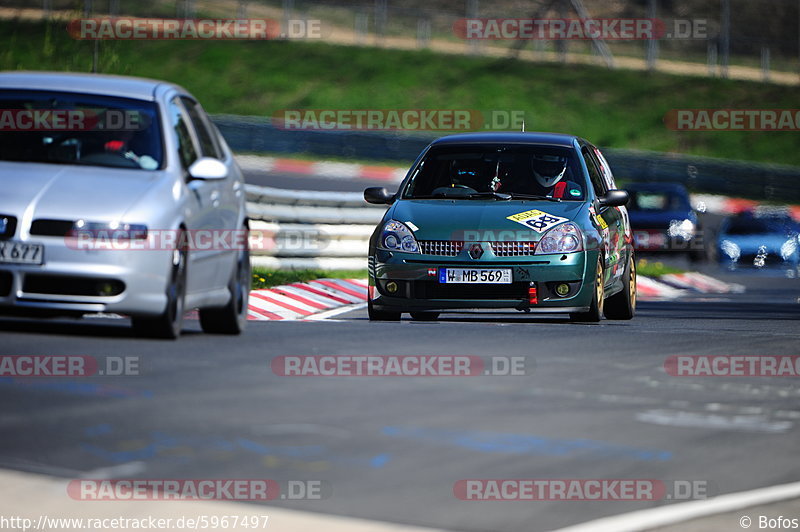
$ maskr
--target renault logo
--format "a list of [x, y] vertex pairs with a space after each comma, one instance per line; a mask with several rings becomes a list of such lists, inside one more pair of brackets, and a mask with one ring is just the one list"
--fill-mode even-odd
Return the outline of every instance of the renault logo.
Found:
[[482, 257], [483, 253], [484, 253], [483, 249], [481, 245], [476, 243], [471, 245], [469, 249], [469, 254], [472, 259], [476, 260]]

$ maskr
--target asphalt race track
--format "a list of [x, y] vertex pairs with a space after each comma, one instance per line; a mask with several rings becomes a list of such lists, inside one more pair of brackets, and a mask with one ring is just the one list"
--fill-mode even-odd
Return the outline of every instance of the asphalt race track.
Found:
[[[671, 355], [797, 355], [800, 342], [800, 280], [750, 275], [726, 276], [708, 266], [705, 272], [746, 286], [743, 294], [702, 295], [668, 302], [642, 302], [634, 321], [572, 324], [562, 318], [515, 313], [445, 314], [437, 322], [370, 323], [363, 308], [322, 321], [251, 322], [242, 338], [202, 335], [197, 321], [189, 320], [178, 342], [136, 339], [123, 320], [99, 319], [39, 321], [0, 317], [0, 355], [79, 355], [138, 358], [139, 375], [46, 379], [0, 378], [1, 425], [0, 467], [76, 479], [98, 469], [120, 467], [135, 478], [258, 478], [323, 481], [329, 497], [322, 500], [274, 501], [274, 506], [463, 531], [518, 531], [547, 530], [600, 517], [676, 502], [677, 494], [659, 501], [461, 501], [453, 495], [454, 483], [464, 479], [660, 479], [670, 490], [674, 482], [700, 481], [713, 495], [796, 481], [800, 476], [796, 458], [800, 437], [800, 388], [792, 377], [672, 377], [663, 364]], [[283, 377], [273, 372], [269, 363], [280, 355], [466, 355], [522, 357], [530, 375], [459, 377]], [[272, 185], [300, 189], [301, 178], [283, 176]], [[329, 181], [343, 191], [361, 183]]]

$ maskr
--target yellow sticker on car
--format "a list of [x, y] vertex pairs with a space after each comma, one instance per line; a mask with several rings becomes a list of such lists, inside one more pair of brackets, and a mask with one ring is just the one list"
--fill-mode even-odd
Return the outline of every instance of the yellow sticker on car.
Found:
[[606, 229], [608, 226], [607, 222], [605, 221], [601, 215], [597, 215], [596, 218], [597, 223], [600, 227], [602, 229]]
[[568, 220], [568, 218], [559, 217], [539, 210], [531, 210], [519, 213], [507, 217], [507, 219], [524, 225], [538, 232], [544, 232], [556, 225]]

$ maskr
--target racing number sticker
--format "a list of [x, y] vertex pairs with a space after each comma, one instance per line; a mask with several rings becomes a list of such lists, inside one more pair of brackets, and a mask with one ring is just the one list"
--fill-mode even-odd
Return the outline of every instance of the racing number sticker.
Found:
[[510, 220], [526, 226], [540, 233], [544, 232], [554, 226], [568, 220], [567, 218], [555, 216], [539, 210], [530, 210], [507, 217]]

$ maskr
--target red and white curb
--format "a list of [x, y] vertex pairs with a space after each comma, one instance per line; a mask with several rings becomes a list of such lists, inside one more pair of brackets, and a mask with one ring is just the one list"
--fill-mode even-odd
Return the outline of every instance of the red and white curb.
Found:
[[732, 283], [727, 283], [698, 272], [688, 272], [679, 274], [669, 274], [661, 276], [661, 281], [678, 288], [691, 290], [702, 293], [715, 293], [719, 294], [736, 293], [742, 293], [745, 289], [743, 285]]
[[248, 319], [262, 321], [278, 320], [321, 319], [330, 315], [333, 310], [363, 306], [367, 299], [367, 281], [362, 279], [318, 279], [304, 283], [294, 283], [266, 289], [252, 290], [249, 297]]
[[[249, 302], [248, 319], [258, 321], [289, 320], [308, 320], [323, 319], [339, 313], [363, 307], [367, 300], [367, 279], [318, 279], [304, 283], [298, 283], [251, 291]], [[741, 285], [725, 283], [709, 276], [695, 272], [665, 276], [659, 280], [649, 277], [637, 276], [637, 296], [642, 301], [658, 301], [675, 299], [692, 292], [711, 293], [738, 293], [744, 291]], [[663, 282], [664, 278], [669, 278], [670, 282]]]
[[408, 169], [388, 166], [366, 165], [328, 161], [311, 161], [250, 155], [237, 155], [237, 161], [243, 170], [299, 174], [318, 177], [342, 179], [357, 179], [387, 181], [399, 183], [405, 176]]

